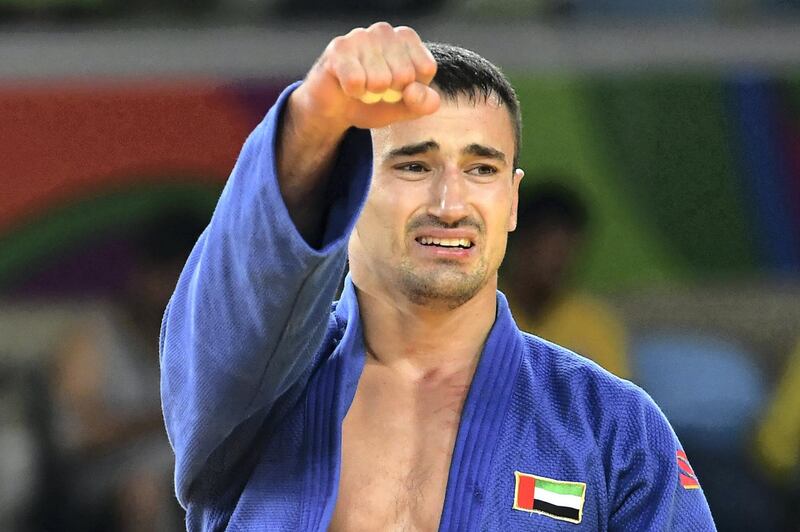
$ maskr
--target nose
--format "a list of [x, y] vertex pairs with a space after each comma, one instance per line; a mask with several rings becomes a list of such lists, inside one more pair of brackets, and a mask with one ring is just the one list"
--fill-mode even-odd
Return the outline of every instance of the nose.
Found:
[[445, 169], [431, 184], [431, 198], [428, 213], [447, 223], [454, 223], [468, 216], [468, 204], [467, 197], [468, 191], [457, 167], [453, 166]]

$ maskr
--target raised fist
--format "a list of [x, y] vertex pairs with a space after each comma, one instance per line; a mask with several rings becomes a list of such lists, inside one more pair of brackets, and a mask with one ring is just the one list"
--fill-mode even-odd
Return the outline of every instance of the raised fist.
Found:
[[346, 35], [334, 38], [311, 69], [293, 97], [303, 110], [329, 127], [343, 131], [349, 127], [378, 128], [398, 121], [412, 119], [435, 112], [441, 103], [438, 93], [429, 86], [436, 72], [436, 62], [415, 31], [405, 26], [394, 27], [384, 22], [378, 22], [367, 28], [355, 28]]

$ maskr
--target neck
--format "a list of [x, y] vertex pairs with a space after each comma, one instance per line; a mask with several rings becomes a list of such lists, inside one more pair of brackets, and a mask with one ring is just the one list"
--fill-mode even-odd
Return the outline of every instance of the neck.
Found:
[[402, 297], [375, 290], [356, 288], [368, 357], [368, 361], [376, 362], [401, 372], [414, 379], [424, 378], [432, 374], [450, 374], [467, 370], [474, 370], [486, 339], [496, 318], [496, 277], [494, 282], [489, 282], [471, 299], [455, 309], [415, 304]]

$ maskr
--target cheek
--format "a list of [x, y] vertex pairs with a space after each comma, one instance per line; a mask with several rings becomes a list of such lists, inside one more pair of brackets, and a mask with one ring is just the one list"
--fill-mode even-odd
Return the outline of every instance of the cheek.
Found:
[[395, 239], [401, 240], [405, 238], [405, 228], [411, 220], [425, 213], [427, 209], [430, 197], [430, 186], [426, 181], [414, 182], [406, 182], [398, 180], [389, 180], [387, 184], [376, 188], [371, 192], [367, 202], [375, 212], [373, 218], [379, 221], [387, 235], [393, 235]]
[[505, 254], [507, 243], [507, 237], [508, 233], [505, 226], [498, 226], [491, 236], [492, 242], [490, 248], [490, 253], [493, 258], [492, 262], [498, 265], [502, 260]]
[[497, 199], [497, 203], [492, 206], [491, 213], [487, 212], [483, 222], [486, 224], [486, 245], [485, 254], [491, 269], [498, 269], [505, 255], [507, 244], [510, 206], [504, 197]]
[[512, 214], [512, 205], [507, 191], [504, 189], [491, 193], [484, 193], [482, 204], [481, 213], [483, 220], [486, 225], [487, 236], [491, 241], [493, 248], [496, 243], [501, 243], [506, 240], [509, 231], [514, 220]]
[[393, 196], [384, 190], [374, 190], [370, 195], [366, 203], [356, 226], [357, 233], [364, 247], [379, 255], [393, 254], [402, 244], [404, 233], [405, 221], [401, 214], [401, 207], [397, 201], [392, 201]]

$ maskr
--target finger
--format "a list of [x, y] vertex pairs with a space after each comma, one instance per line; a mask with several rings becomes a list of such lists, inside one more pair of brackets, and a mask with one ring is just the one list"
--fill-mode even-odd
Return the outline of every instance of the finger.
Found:
[[362, 49], [360, 56], [361, 63], [366, 75], [366, 91], [380, 94], [390, 88], [392, 81], [392, 73], [379, 47], [370, 46]]
[[440, 96], [436, 90], [420, 82], [413, 82], [406, 87], [403, 92], [403, 102], [410, 113], [418, 116], [431, 114], [438, 110], [440, 103]]
[[402, 92], [391, 88], [381, 93], [377, 93], [366, 91], [360, 98], [361, 101], [366, 104], [374, 104], [382, 101], [388, 103], [396, 103], [402, 100]]
[[379, 102], [383, 100], [383, 93], [377, 93], [366, 91], [360, 98], [361, 101], [366, 104], [374, 104]]
[[358, 42], [359, 56], [367, 75], [367, 91], [380, 94], [391, 86], [391, 71], [385, 59], [383, 50], [384, 46], [391, 41], [394, 35], [392, 27], [387, 22], [378, 22], [373, 24], [362, 33]]
[[417, 33], [412, 28], [405, 26], [395, 27], [395, 32], [400, 40], [404, 43], [407, 53], [413, 63], [415, 70], [415, 79], [421, 83], [429, 85], [433, 79], [436, 73], [437, 67], [436, 61], [431, 53], [423, 43]]
[[403, 104], [390, 103], [381, 101], [370, 105], [369, 115], [371, 119], [378, 123], [388, 124], [408, 120], [412, 120], [422, 116], [412, 111]]
[[367, 75], [360, 61], [351, 56], [339, 56], [333, 62], [332, 66], [334, 75], [337, 79], [343, 92], [348, 96], [352, 98], [359, 98], [366, 92]]
[[391, 84], [391, 88], [401, 92], [405, 89], [405, 87], [416, 80], [416, 71], [414, 63], [409, 55], [407, 48], [404, 42], [396, 38], [390, 42], [385, 44], [383, 50], [384, 58], [390, 70], [392, 78]]
[[402, 100], [402, 91], [390, 88], [381, 95], [382, 100], [388, 103], [396, 103]]

